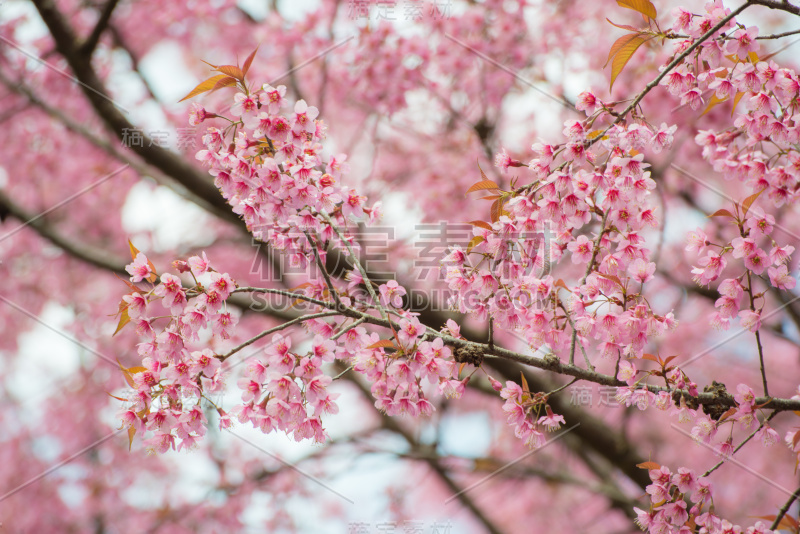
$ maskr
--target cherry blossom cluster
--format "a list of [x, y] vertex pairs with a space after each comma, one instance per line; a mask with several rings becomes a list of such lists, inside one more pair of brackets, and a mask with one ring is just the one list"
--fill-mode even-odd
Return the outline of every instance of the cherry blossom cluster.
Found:
[[[367, 208], [366, 198], [353, 189], [338, 184], [348, 169], [345, 154], [323, 158], [321, 141], [325, 138], [326, 125], [317, 118], [319, 111], [302, 100], [295, 102], [292, 113], [284, 113], [289, 106], [284, 86], [273, 87], [265, 84], [258, 92], [236, 92], [230, 113], [236, 120], [229, 119], [230, 125], [224, 129], [209, 127], [203, 138], [204, 148], [195, 157], [208, 168], [217, 186], [236, 214], [240, 215], [255, 238], [289, 254], [292, 265], [301, 269], [314, 262], [314, 254], [306, 234], [316, 236], [318, 252], [324, 257], [325, 249], [321, 244], [344, 239], [351, 243], [353, 237], [347, 233], [347, 219], [363, 219], [367, 214], [371, 222], [380, 217], [380, 203]], [[191, 121], [197, 125], [208, 117], [219, 118], [218, 114], [210, 113], [195, 103]], [[322, 213], [338, 223], [344, 233], [340, 238]]]
[[425, 331], [417, 319], [401, 320], [402, 329], [396, 334], [400, 345], [393, 345], [389, 353], [376, 332], [368, 333], [363, 326], [342, 326], [319, 319], [309, 320], [306, 325], [310, 332], [315, 333], [311, 350], [304, 357], [291, 351], [291, 340], [276, 333], [263, 356], [251, 359], [244, 376], [238, 383], [242, 391], [242, 403], [230, 412], [243, 423], [248, 421], [266, 433], [276, 430], [291, 434], [298, 440], [309, 438], [322, 442], [327, 438], [319, 416], [339, 412], [335, 400], [339, 394], [327, 392], [327, 386], [334, 380], [322, 372], [321, 364], [341, 360], [370, 381], [376, 408], [390, 415], [430, 415], [435, 409], [423, 390], [424, 381], [439, 386], [433, 391], [453, 395], [451, 391], [465, 386], [459, 381], [448, 380], [452, 367], [450, 347], [445, 347], [440, 337], [432, 341], [420, 341]]
[[[430, 415], [435, 408], [427, 397], [431, 393], [460, 398], [469, 379], [451, 379], [453, 367], [451, 350], [440, 337], [425, 341], [426, 330], [416, 317], [403, 311], [392, 345], [381, 341], [379, 335], [347, 324], [348, 319], [332, 322], [311, 318], [304, 324], [314, 337], [309, 351], [292, 351], [292, 339], [276, 333], [261, 355], [248, 359], [244, 374], [237, 380], [242, 402], [227, 412], [206, 395], [224, 391], [224, 377], [220, 365], [225, 357], [209, 350], [191, 351], [187, 348], [206, 327], [214, 335], [227, 340], [236, 321], [234, 316], [220, 308], [236, 285], [228, 275], [214, 272], [205, 255], [174, 263], [179, 271], [190, 273], [198, 285], [186, 291], [177, 275], [162, 274], [160, 283], [148, 291], [134, 292], [122, 298], [138, 335], [146, 340], [138, 345], [143, 366], [125, 369], [135, 390], [125, 401], [130, 404], [118, 414], [124, 425], [137, 431], [152, 431], [155, 435], [144, 443], [152, 450], [163, 453], [178, 444], [178, 449], [193, 446], [206, 432], [207, 421], [200, 406], [202, 398], [212, 404], [221, 415], [220, 427], [229, 427], [235, 419], [242, 423], [248, 422], [265, 433], [280, 431], [298, 440], [307, 439], [323, 442], [327, 437], [321, 416], [339, 412], [335, 401], [339, 394], [327, 391], [333, 378], [323, 372], [323, 365], [339, 359], [369, 380], [377, 408], [389, 415]], [[144, 254], [140, 253], [128, 267], [132, 283], [139, 283], [155, 273]], [[156, 299], [168, 313], [159, 333], [149, 313]], [[459, 336], [458, 326], [451, 320], [446, 328], [447, 334]], [[404, 290], [395, 284], [383, 284], [381, 293]], [[207, 286], [197, 281], [208, 277]], [[426, 395], [425, 384], [432, 385]]]
[[[334, 414], [339, 412], [335, 400], [340, 394], [328, 392], [327, 387], [332, 381], [331, 377], [323, 373], [321, 364], [332, 362], [335, 358], [335, 342], [317, 335], [313, 338], [311, 350], [304, 354], [291, 351], [292, 339], [276, 333], [271, 342], [264, 350], [263, 356], [249, 359], [245, 374], [237, 383], [242, 392], [241, 399], [243, 404], [235, 406], [230, 414], [243, 423], [248, 422], [265, 433], [277, 430], [293, 436], [296, 441], [311, 438], [318, 442], [324, 442], [326, 437], [321, 418], [323, 414]], [[227, 426], [232, 422], [228, 419], [223, 419], [223, 424]]]
[[[557, 354], [574, 345], [568, 331], [575, 332], [580, 343], [588, 350], [593, 340], [600, 355], [612, 357], [640, 358], [649, 339], [677, 326], [672, 313], [657, 315], [641, 295], [643, 285], [654, 277], [655, 265], [650, 259], [650, 251], [644, 246], [646, 229], [657, 225], [654, 207], [649, 202], [650, 191], [656, 187], [640, 151], [669, 143], [666, 125], [656, 132], [639, 123], [612, 126], [600, 140], [590, 127], [604, 113], [602, 109], [585, 121], [567, 121], [564, 131], [567, 141], [560, 145], [533, 145], [537, 156], [527, 165], [535, 177], [531, 184], [500, 194], [502, 202], [494, 222], [477, 224], [469, 251], [454, 247], [442, 262], [448, 286], [457, 293], [452, 303], [462, 312], [471, 312], [482, 318], [492, 317], [498, 327], [523, 334], [534, 350], [544, 348]], [[543, 273], [567, 257], [580, 271], [572, 284]], [[524, 165], [504, 153], [498, 154], [496, 164], [503, 170]], [[538, 240], [528, 238], [534, 232], [547, 237]]]
[[[759, 60], [758, 28], [754, 26], [746, 28], [731, 21], [712, 38], [705, 41], [676, 68], [669, 73], [662, 82], [672, 95], [681, 96], [681, 101], [696, 109], [708, 102], [710, 106], [726, 100], [735, 102], [737, 115], [733, 127], [720, 131], [710, 130], [700, 131], [694, 140], [703, 148], [703, 156], [727, 179], [738, 179], [748, 184], [754, 192], [766, 190], [768, 197], [776, 207], [796, 202], [800, 179], [800, 152], [796, 149], [800, 134], [796, 119], [800, 79], [794, 69], [778, 66], [773, 60]], [[676, 32], [688, 34], [690, 38], [677, 44], [676, 53], [686, 49], [702, 34], [731, 12], [718, 1], [707, 3], [703, 15], [694, 15], [683, 9], [676, 10], [677, 18], [673, 28]]]
[[208, 332], [222, 340], [231, 338], [239, 316], [227, 310], [226, 301], [237, 286], [229, 275], [217, 272], [211, 267], [205, 254], [173, 263], [177, 271], [191, 275], [195, 285], [187, 290], [179, 276], [165, 272], [150, 289], [141, 289], [134, 284], [157, 280], [153, 265], [143, 253], [139, 252], [126, 268], [130, 276], [131, 292], [122, 298], [121, 311], [129, 318], [142, 342], [137, 345], [143, 365], [123, 370], [133, 391], [124, 400], [129, 404], [117, 414], [123, 424], [137, 432], [152, 432], [152, 436], [143, 443], [150, 449], [162, 453], [175, 448], [191, 448], [206, 432], [207, 419], [201, 407], [201, 400], [210, 394], [222, 391], [225, 377], [221, 369], [221, 362], [211, 349], [191, 350], [192, 344], [199, 344], [201, 333]]
[[[779, 440], [779, 435], [769, 424], [766, 419], [760, 424], [756, 412], [762, 407], [755, 404], [755, 394], [752, 388], [745, 384], [739, 384], [733, 396], [736, 406], [721, 414], [705, 413], [702, 404], [693, 409], [688, 405], [686, 396], [681, 396], [677, 405], [668, 391], [662, 390], [655, 393], [646, 387], [618, 388], [617, 399], [626, 406], [636, 405], [642, 411], [653, 405], [661, 410], [669, 410], [671, 415], [676, 416], [679, 423], [692, 423], [691, 436], [700, 443], [713, 446], [720, 457], [727, 458], [733, 453], [733, 427], [738, 424], [743, 430], [750, 431], [757, 426], [754, 437], [760, 441], [764, 447], [770, 447]], [[668, 378], [666, 381], [670, 389], [686, 389], [692, 397], [697, 397], [696, 384], [689, 383], [681, 387], [680, 382], [676, 382]], [[730, 425], [728, 436], [715, 445], [715, 440], [722, 425]]]
[[555, 431], [565, 422], [563, 416], [555, 414], [547, 403], [547, 396], [541, 392], [533, 394], [514, 382], [508, 381], [499, 394], [506, 400], [502, 408], [507, 415], [507, 422], [514, 427], [515, 435], [531, 448], [541, 447], [545, 442], [545, 436], [542, 430]]
[[649, 470], [649, 476], [652, 482], [646, 489], [650, 502], [649, 509], [633, 508], [637, 515], [636, 522], [643, 530], [652, 534], [674, 533], [679, 534], [689, 534], [695, 532], [696, 527], [700, 527], [697, 532], [704, 534], [769, 534], [773, 532], [760, 521], [745, 530], [716, 515], [713, 510], [713, 486], [707, 478], [695, 474], [691, 469], [680, 467], [676, 473], [672, 473], [665, 465]]
[[[734, 278], [726, 278], [719, 283], [718, 290], [721, 296], [715, 303], [717, 310], [711, 317], [711, 324], [716, 328], [724, 330], [729, 328], [731, 319], [738, 315], [742, 326], [755, 333], [761, 326], [761, 313], [763, 309], [763, 293], [756, 293], [752, 283], [755, 277], [767, 278], [769, 285], [778, 290], [792, 290], [796, 285], [796, 280], [790, 274], [789, 264], [794, 247], [790, 245], [779, 245], [769, 237], [775, 225], [774, 217], [755, 207], [738, 217], [725, 209], [719, 216], [732, 219], [738, 224], [740, 235], [723, 244], [712, 243], [704, 232], [699, 228], [690, 234], [686, 250], [704, 254], [692, 270], [696, 283], [707, 285], [718, 279], [728, 264], [728, 257], [739, 260], [743, 263], [742, 273]], [[744, 295], [750, 295], [749, 309], [741, 309]]]

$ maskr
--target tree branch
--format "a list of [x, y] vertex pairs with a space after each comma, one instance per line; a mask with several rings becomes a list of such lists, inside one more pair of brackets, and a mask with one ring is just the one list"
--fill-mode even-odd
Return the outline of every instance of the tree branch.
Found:
[[22, 82], [11, 80], [0, 70], [0, 82], [10, 90], [27, 98], [29, 102], [51, 117], [57, 120], [69, 130], [81, 136], [87, 141], [107, 154], [121, 162], [127, 164], [141, 176], [148, 176], [154, 179], [159, 184], [169, 188], [179, 196], [196, 204], [213, 215], [224, 220], [230, 211], [230, 206], [224, 211], [212, 205], [177, 183], [172, 178], [165, 175], [157, 169], [150, 167], [137, 158], [130, 156], [108, 141], [90, 131], [87, 127], [66, 115], [60, 110], [49, 105]]
[[119, 0], [107, 0], [107, 1], [94, 28], [88, 37], [79, 46], [78, 53], [90, 58], [97, 45], [102, 34], [107, 28], [113, 12], [117, 5]]
[[[51, 0], [32, 0], [44, 22], [47, 26], [59, 52], [66, 60], [77, 80], [81, 82], [81, 89], [99, 117], [103, 120], [108, 129], [121, 141], [126, 131], [135, 129], [134, 125], [126, 119], [115, 104], [107, 97], [108, 91], [93, 68], [89, 59], [80, 53], [75, 35]], [[129, 148], [151, 165], [178, 182], [210, 205], [220, 209], [220, 217], [241, 227], [246, 229], [243, 221], [231, 211], [227, 203], [214, 185], [209, 176], [188, 163], [180, 156], [152, 142], [146, 135], [141, 146], [136, 145]]]
[[748, 0], [747, 4], [759, 5], [773, 9], [784, 11], [795, 15], [800, 16], [800, 7], [795, 6], [784, 0]]
[[798, 488], [791, 496], [787, 502], [783, 506], [779, 511], [769, 530], [777, 531], [778, 528], [782, 520], [790, 508], [794, 501], [800, 498], [800, 488]]

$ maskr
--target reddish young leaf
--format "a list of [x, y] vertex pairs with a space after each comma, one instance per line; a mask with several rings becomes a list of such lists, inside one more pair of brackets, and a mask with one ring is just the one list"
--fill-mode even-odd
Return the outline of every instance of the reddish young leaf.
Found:
[[559, 279], [554, 283], [554, 287], [560, 287], [571, 293], [571, 291], [567, 286], [563, 279]]
[[477, 220], [475, 221], [471, 221], [467, 223], [469, 224], [488, 230], [492, 230], [492, 226], [488, 223], [483, 221]]
[[723, 216], [726, 217], [735, 218], [734, 216], [729, 210], [725, 209], [720, 209], [707, 217], [714, 217]]
[[650, 470], [655, 470], [660, 469], [660, 465], [656, 463], [651, 461], [647, 461], [636, 465], [636, 467], [643, 469]]
[[493, 223], [498, 221], [502, 213], [502, 200], [498, 199], [492, 204], [490, 212], [490, 219]]
[[721, 415], [718, 421], [718, 424], [737, 413], [737, 408], [730, 408], [730, 409]]
[[222, 88], [234, 85], [238, 82], [236, 79], [228, 76], [217, 81], [213, 88], [209, 92], [214, 92]]
[[765, 187], [756, 193], [745, 198], [742, 203], [742, 207], [743, 217], [747, 217], [746, 216], [750, 208], [755, 201], [766, 189]]
[[[779, 523], [779, 530], [784, 530], [784, 529], [796, 532], [800, 524], [795, 518], [790, 516], [789, 514], [785, 514]], [[772, 522], [776, 519], [777, 515], [766, 515], [764, 516], [749, 516], [758, 519], [763, 519]]]
[[132, 442], [134, 437], [136, 433], [136, 429], [134, 426], [130, 426], [127, 431], [129, 439], [129, 453], [132, 447]]
[[703, 116], [708, 113], [708, 112], [719, 104], [728, 100], [728, 97], [720, 99], [714, 94], [711, 98], [706, 108], [700, 116]]
[[133, 380], [132, 375], [128, 370], [128, 369], [123, 366], [119, 360], [117, 360], [119, 366], [123, 373], [125, 380], [131, 388], [135, 387], [135, 384]]
[[637, 34], [630, 40], [623, 45], [614, 57], [612, 63], [612, 67], [610, 89], [612, 88], [615, 81], [618, 76], [622, 71], [632, 56], [641, 45], [653, 38], [653, 36], [641, 37], [639, 36], [643, 34]]
[[132, 260], [133, 261], [135, 261], [136, 257], [140, 252], [132, 243], [130, 239], [128, 240], [130, 252]]
[[744, 95], [746, 93], [742, 92], [736, 92], [738, 93], [734, 96], [732, 109], [731, 113], [731, 117], [733, 117], [734, 113], [739, 102]]
[[612, 25], [618, 28], [627, 30], [633, 32], [640, 32], [641, 30], [640, 28], [636, 28], [632, 26], [628, 25], [614, 23], [614, 22], [607, 18], [605, 19]]
[[674, 359], [677, 358], [677, 355], [674, 355], [670, 356], [664, 361], [662, 365], [665, 367]]
[[486, 190], [498, 190], [499, 186], [494, 181], [486, 179], [476, 183], [471, 186], [466, 192], [467, 194], [475, 191]]
[[242, 68], [242, 79], [244, 79], [260, 46], [259, 44], [254, 51], [247, 57]]
[[242, 69], [237, 66], [228, 65], [217, 66], [217, 70], [229, 76], [234, 78], [239, 81], [243, 81], [244, 75]]
[[127, 305], [121, 312], [120, 318], [116, 329], [112, 337], [116, 335], [120, 331], [130, 322], [130, 318], [128, 312]]
[[476, 236], [472, 238], [468, 244], [466, 251], [469, 254], [472, 250], [474, 247], [478, 245], [484, 241], [484, 238], [481, 236]]
[[645, 353], [642, 355], [642, 359], [651, 360], [649, 361], [657, 362], [658, 364], [659, 360], [655, 355], [647, 353]]
[[618, 5], [634, 10], [638, 12], [652, 20], [654, 20], [657, 16], [657, 11], [654, 5], [648, 0], [617, 0]]
[[226, 74], [219, 74], [207, 79], [199, 84], [188, 94], [179, 101], [180, 102], [188, 99], [203, 93], [212, 90], [216, 86], [217, 82], [223, 79], [230, 77]]
[[365, 348], [367, 349], [386, 348], [391, 348], [395, 349], [397, 348], [393, 341], [389, 340], [381, 340]]
[[[153, 283], [157, 280], [157, 276], [155, 267], [148, 258], [148, 265], [153, 273], [147, 277], [147, 280], [152, 283]], [[128, 244], [129, 243], [130, 252], [133, 260], [135, 261], [136, 257], [140, 252], [132, 243], [129, 238]], [[140, 291], [137, 287], [135, 291]]]
[[527, 393], [531, 393], [530, 392], [529, 386], [523, 372], [521, 372], [521, 382], [523, 391]]
[[603, 67], [603, 68], [607, 68], [608, 64], [617, 53], [628, 43], [634, 39], [638, 37], [639, 33], [633, 33], [622, 36], [613, 43], [611, 48], [609, 52], [607, 60]]
[[142, 290], [128, 280], [125, 279], [114, 273], [117, 278], [125, 283], [132, 291], [133, 292], [141, 292]]
[[604, 274], [600, 273], [597, 273], [598, 275], [599, 276], [616, 283], [617, 284], [622, 288], [623, 287], [624, 287], [621, 281], [617, 276]]
[[479, 162], [478, 161], [478, 165], [482, 180], [484, 181], [488, 181], [489, 180], [488, 178], [482, 169]]

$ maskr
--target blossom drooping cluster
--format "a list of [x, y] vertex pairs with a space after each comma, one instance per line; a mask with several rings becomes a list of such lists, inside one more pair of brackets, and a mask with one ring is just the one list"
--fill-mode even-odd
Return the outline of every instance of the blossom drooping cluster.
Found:
[[[565, 423], [563, 416], [554, 414], [550, 406], [546, 404], [547, 398], [545, 394], [539, 393], [532, 394], [514, 382], [508, 381], [500, 393], [501, 397], [507, 400], [502, 408], [506, 412], [508, 423], [514, 426], [516, 437], [520, 438], [528, 447], [537, 448], [545, 444], [545, 434], [540, 430], [554, 431], [559, 429], [561, 425]], [[546, 413], [537, 417], [540, 414], [543, 406]]]
[[[124, 297], [121, 309], [135, 322], [137, 334], [146, 339], [138, 345], [143, 366], [122, 368], [134, 390], [119, 418], [133, 431], [152, 431], [155, 435], [145, 442], [153, 451], [164, 452], [172, 448], [190, 447], [206, 433], [207, 420], [200, 406], [203, 399], [219, 411], [221, 428], [230, 426], [234, 418], [268, 433], [276, 430], [301, 439], [326, 440], [322, 416], [337, 413], [336, 394], [327, 389], [334, 379], [322, 367], [338, 361], [369, 379], [377, 408], [390, 415], [430, 415], [435, 408], [428, 398], [427, 383], [436, 394], [459, 397], [468, 381], [450, 378], [454, 369], [451, 350], [440, 337], [426, 340], [427, 331], [414, 315], [401, 309], [405, 289], [393, 280], [379, 287], [380, 299], [358, 289], [360, 284], [369, 284], [356, 269], [349, 273], [347, 288], [336, 288], [329, 277], [312, 277], [311, 267], [323, 269], [327, 243], [338, 243], [345, 253], [352, 253], [359, 245], [347, 229], [347, 218], [378, 217], [378, 207], [366, 208], [364, 196], [335, 184], [346, 168], [344, 155], [329, 160], [323, 173], [320, 153], [324, 127], [316, 118], [317, 110], [298, 101], [292, 119], [280, 116], [285, 88], [263, 87], [263, 93], [236, 93], [231, 113], [239, 118], [225, 131], [210, 127], [197, 158], [208, 165], [218, 187], [255, 236], [291, 253], [293, 263], [307, 271], [311, 280], [285, 295], [305, 298], [315, 313], [300, 321], [314, 337], [309, 350], [293, 351], [291, 337], [276, 333], [262, 355], [249, 359], [238, 384], [242, 402], [227, 412], [207, 395], [224, 391], [222, 363], [250, 342], [221, 355], [208, 348], [194, 352], [188, 348], [205, 328], [222, 339], [229, 339], [237, 318], [225, 309], [225, 301], [238, 287], [229, 275], [212, 270], [205, 254], [174, 263], [179, 272], [191, 274], [195, 285], [187, 290], [178, 276], [163, 273], [158, 284], [145, 292], [133, 284], [157, 281], [153, 264], [139, 251], [127, 268], [134, 292]], [[352, 316], [378, 306], [393, 307], [400, 324], [391, 342], [365, 330]], [[158, 333], [147, 312], [151, 301], [159, 299], [168, 312]], [[190, 120], [195, 123], [220, 116], [195, 105]], [[224, 136], [237, 131], [234, 143], [226, 144]], [[451, 320], [447, 332], [457, 334], [458, 328]]]
[[[703, 156], [727, 179], [738, 179], [745, 182], [756, 192], [766, 189], [768, 198], [777, 206], [795, 203], [800, 182], [800, 154], [797, 145], [800, 135], [796, 119], [800, 79], [795, 71], [787, 67], [779, 67], [774, 61], [758, 59], [757, 27], [738, 28], [732, 20], [709, 39], [705, 41], [662, 81], [669, 91], [696, 108], [702, 104], [704, 95], [715, 98], [713, 105], [729, 100], [737, 103], [734, 127], [721, 131], [705, 130], [698, 133], [695, 140], [703, 149]], [[673, 27], [676, 32], [687, 32], [691, 39], [678, 43], [676, 53], [686, 49], [703, 33], [731, 12], [717, 2], [709, 2], [703, 15], [693, 17], [683, 9]]]
[[220, 392], [224, 386], [224, 375], [218, 358], [211, 349], [191, 350], [189, 346], [199, 341], [201, 331], [207, 331], [222, 340], [231, 338], [239, 316], [227, 310], [226, 301], [237, 286], [229, 275], [214, 271], [205, 254], [174, 263], [179, 273], [189, 273], [196, 284], [187, 290], [179, 277], [169, 273], [162, 274], [158, 284], [146, 289], [134, 285], [146, 281], [153, 283], [157, 280], [154, 266], [143, 253], [137, 251], [135, 259], [126, 269], [131, 275], [129, 287], [133, 290], [123, 297], [119, 310], [123, 313], [120, 328], [130, 321], [143, 341], [137, 345], [143, 365], [122, 369], [132, 390], [125, 400], [129, 404], [117, 415], [132, 433], [150, 431], [153, 436], [144, 442], [149, 449], [163, 453], [176, 446], [176, 440], [180, 440], [176, 448], [192, 447], [206, 432], [207, 420], [199, 402], [210, 394]]
[[[240, 215], [255, 238], [289, 254], [292, 266], [302, 269], [313, 263], [314, 255], [306, 233], [316, 237], [318, 252], [324, 257], [325, 251], [321, 243], [353, 238], [347, 232], [347, 219], [362, 219], [367, 214], [372, 222], [380, 216], [380, 203], [367, 208], [367, 198], [338, 182], [348, 169], [345, 155], [323, 158], [321, 143], [325, 136], [326, 125], [317, 118], [319, 111], [302, 100], [295, 102], [293, 113], [283, 113], [290, 103], [284, 97], [286, 89], [283, 85], [275, 88], [265, 84], [260, 91], [253, 93], [237, 92], [230, 113], [238, 119], [224, 130], [211, 126], [203, 139], [205, 149], [199, 151], [196, 156], [215, 178], [214, 182], [235, 213]], [[344, 236], [339, 237], [323, 213], [343, 228]], [[226, 141], [229, 134], [233, 136], [232, 142]], [[196, 116], [206, 116], [203, 111]]]
[[745, 530], [716, 515], [713, 510], [713, 486], [707, 478], [695, 474], [691, 469], [681, 467], [674, 474], [665, 466], [648, 469], [652, 483], [645, 488], [651, 502], [648, 510], [633, 508], [637, 515], [636, 522], [643, 530], [652, 534], [673, 533], [688, 533], [696, 531], [689, 526], [690, 522], [700, 528], [698, 532], [706, 534], [769, 534], [773, 532], [760, 521]]
[[[705, 254], [692, 271], [697, 282], [706, 285], [718, 279], [728, 264], [727, 256], [741, 261], [743, 269], [739, 276], [722, 280], [718, 287], [721, 297], [714, 303], [717, 310], [711, 317], [711, 324], [718, 329], [727, 330], [730, 325], [730, 320], [738, 315], [744, 328], [756, 333], [761, 325], [761, 316], [764, 304], [764, 293], [758, 293], [753, 285], [758, 276], [765, 274], [770, 286], [779, 291], [787, 291], [796, 287], [796, 280], [790, 274], [789, 264], [794, 247], [790, 245], [779, 246], [770, 236], [776, 220], [759, 208], [748, 209], [744, 205], [741, 213], [732, 213], [728, 210], [720, 210], [719, 216], [732, 219], [737, 223], [740, 235], [723, 244], [712, 243], [701, 229], [696, 229], [690, 236], [686, 250]], [[749, 309], [741, 309], [744, 296], [749, 296]]]
[[[498, 327], [523, 334], [534, 350], [545, 347], [559, 355], [567, 346], [574, 347], [568, 330], [572, 328], [588, 352], [592, 340], [602, 356], [640, 358], [649, 339], [676, 327], [672, 312], [658, 316], [641, 295], [642, 286], [654, 277], [655, 264], [650, 261], [650, 252], [644, 245], [644, 232], [657, 224], [654, 207], [649, 202], [650, 191], [656, 187], [641, 152], [659, 143], [660, 135], [641, 124], [613, 125], [599, 141], [590, 129], [596, 115], [584, 121], [568, 121], [565, 126], [566, 142], [560, 145], [533, 145], [538, 156], [528, 164], [534, 175], [533, 183], [508, 192], [499, 192], [498, 208], [493, 209], [492, 223], [475, 221], [474, 237], [467, 251], [454, 247], [442, 262], [450, 289], [458, 293], [452, 303], [462, 312], [471, 312], [482, 318], [492, 317]], [[584, 277], [569, 284], [547, 273], [568, 256]], [[502, 168], [522, 166], [501, 153], [497, 162]], [[600, 229], [591, 230], [596, 222]]]

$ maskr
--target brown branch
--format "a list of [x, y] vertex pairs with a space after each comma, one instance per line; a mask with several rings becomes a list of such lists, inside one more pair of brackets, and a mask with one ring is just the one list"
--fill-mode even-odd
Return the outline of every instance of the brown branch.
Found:
[[[51, 0], [32, 0], [44, 22], [47, 26], [59, 52], [66, 60], [75, 77], [81, 84], [81, 90], [107, 128], [117, 137], [122, 140], [126, 132], [135, 129], [134, 125], [126, 119], [115, 104], [107, 97], [108, 91], [93, 68], [89, 59], [80, 53], [74, 32]], [[181, 184], [210, 205], [220, 210], [220, 217], [245, 229], [244, 222], [232, 212], [208, 175], [188, 163], [180, 156], [152, 142], [145, 135], [142, 146], [131, 146], [131, 150], [148, 163]]]
[[27, 98], [30, 104], [34, 105], [49, 116], [57, 120], [69, 130], [79, 135], [96, 147], [102, 150], [107, 154], [121, 162], [127, 164], [141, 176], [150, 176], [159, 184], [169, 188], [179, 196], [194, 203], [210, 213], [224, 220], [226, 212], [230, 212], [230, 208], [223, 211], [194, 195], [192, 191], [186, 189], [169, 177], [143, 163], [140, 159], [130, 156], [113, 144], [92, 132], [84, 125], [68, 116], [59, 109], [49, 105], [22, 82], [13, 80], [0, 71], [0, 83], [12, 91]]
[[800, 499], [800, 488], [798, 488], [791, 496], [787, 502], [783, 506], [779, 511], [769, 530], [777, 531], [778, 528], [782, 520], [795, 500]]
[[78, 48], [78, 52], [86, 57], [90, 57], [97, 46], [103, 33], [107, 28], [113, 12], [120, 0], [108, 0], [100, 14], [98, 21], [90, 34]]
[[148, 94], [153, 100], [158, 101], [158, 99], [148, 80], [141, 71], [140, 66], [140, 59], [133, 50], [127, 43], [121, 32], [114, 25], [110, 25], [109, 28], [114, 46], [123, 50], [128, 55], [131, 62], [131, 69], [136, 72], [140, 80], [143, 84]]
[[777, 39], [793, 35], [800, 34], [800, 28], [799, 30], [795, 30], [782, 33], [756, 37], [756, 40], [764, 40]]
[[759, 5], [773, 9], [784, 11], [795, 15], [800, 16], [800, 7], [795, 6], [784, 0], [748, 0], [747, 4]]
[[129, 276], [125, 269], [125, 263], [111, 258], [107, 251], [96, 249], [68, 240], [53, 229], [44, 219], [26, 211], [11, 200], [4, 192], [0, 190], [0, 210], [4, 210], [22, 222], [46, 239], [69, 254], [89, 264], [112, 272]]

